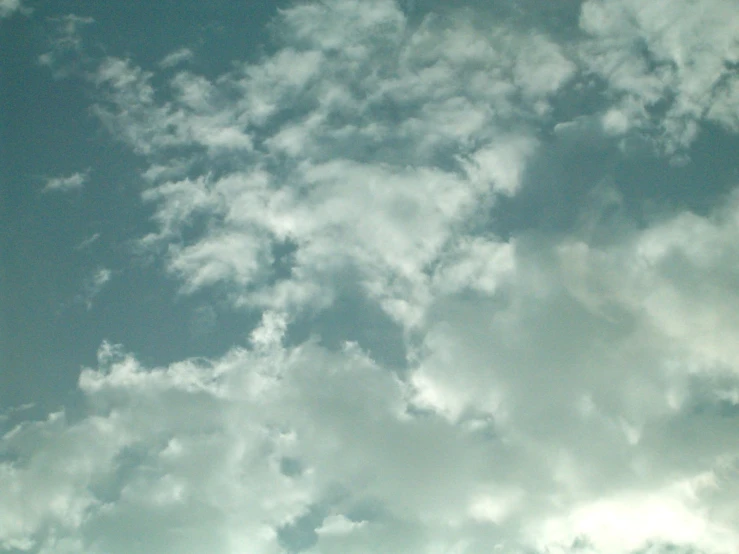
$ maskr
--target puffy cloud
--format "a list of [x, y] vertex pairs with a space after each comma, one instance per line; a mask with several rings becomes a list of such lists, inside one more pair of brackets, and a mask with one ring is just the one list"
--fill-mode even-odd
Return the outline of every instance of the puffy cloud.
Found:
[[[406, 377], [382, 368], [354, 343], [336, 352], [311, 341], [284, 346], [290, 323], [284, 314], [267, 312], [247, 348], [235, 348], [217, 360], [184, 361], [148, 369], [118, 346], [102, 345], [97, 368], [83, 370], [79, 385], [89, 404], [86, 416], [73, 422], [56, 413], [43, 422], [21, 424], [3, 437], [3, 475], [12, 494], [2, 499], [4, 547], [48, 552], [77, 540], [81, 551], [234, 552], [247, 547], [254, 552], [486, 552], [497, 546], [506, 551], [629, 553], [682, 547], [710, 553], [730, 553], [739, 539], [735, 526], [736, 506], [730, 491], [737, 487], [735, 418], [738, 383], [731, 345], [719, 358], [706, 344], [701, 313], [683, 313], [681, 334], [661, 322], [662, 313], [638, 295], [668, 287], [681, 291], [673, 298], [689, 298], [694, 293], [689, 271], [682, 282], [670, 276], [668, 256], [691, 251], [684, 263], [716, 276], [728, 260], [715, 246], [734, 235], [732, 209], [712, 219], [695, 217], [703, 227], [704, 242], [697, 247], [690, 234], [677, 233], [682, 215], [605, 248], [566, 241], [552, 246], [557, 257], [542, 257], [540, 247], [523, 239], [513, 247], [480, 242], [462, 245], [447, 267], [462, 267], [433, 298]], [[503, 274], [495, 287], [476, 287], [469, 257], [488, 248], [506, 263], [495, 264]], [[702, 301], [717, 304], [737, 297], [728, 287]], [[718, 319], [714, 332], [737, 329], [732, 319]], [[605, 261], [628, 268], [618, 280]], [[638, 285], [647, 279], [664, 283], [644, 290]], [[472, 293], [458, 294], [459, 282], [470, 283]]]
[[[739, 360], [730, 337], [737, 329], [733, 267], [737, 205], [734, 199], [708, 217], [682, 213], [602, 247], [572, 237], [543, 247], [545, 252], [557, 252], [555, 260], [542, 253], [542, 241], [518, 240], [513, 277], [504, 281], [495, 298], [445, 298], [429, 310], [428, 330], [417, 350], [418, 367], [411, 377], [415, 404], [458, 424], [486, 413], [499, 439], [515, 446], [516, 473], [528, 493], [519, 500], [528, 535], [541, 551], [572, 552], [579, 541], [598, 553], [642, 552], [648, 545], [672, 544], [707, 552], [727, 552], [736, 547], [737, 537], [731, 518], [736, 512], [735, 502], [717, 501], [716, 492], [736, 480], [737, 437], [733, 430]], [[733, 476], [716, 485], [718, 474]]]
[[149, 370], [119, 347], [103, 344], [97, 369], [84, 370], [79, 381], [90, 408], [82, 420], [68, 423], [62, 414], [15, 428], [3, 437], [3, 475], [12, 494], [3, 500], [4, 547], [40, 551], [126, 552], [133, 548], [163, 552], [233, 552], [246, 547], [255, 552], [486, 552], [495, 547], [508, 551], [621, 553], [684, 551], [731, 553], [739, 540], [733, 491], [737, 486], [737, 355], [729, 338], [736, 330], [732, 270], [737, 204], [733, 200], [709, 216], [679, 214], [602, 246], [571, 237], [546, 242], [522, 235], [514, 244], [478, 239], [460, 242], [436, 270], [425, 318], [417, 325], [407, 374], [386, 371], [352, 343], [335, 352], [312, 341], [284, 346], [290, 323], [287, 314], [267, 311], [248, 348], [237, 348], [215, 361], [185, 361]]
[[[353, 345], [347, 345], [343, 352], [329, 352], [310, 342], [288, 350], [282, 347], [267, 320], [263, 331], [255, 334], [253, 350], [238, 349], [211, 363], [181, 362], [166, 368], [146, 369], [118, 347], [104, 343], [99, 354], [100, 368], [83, 370], [79, 383], [90, 405], [90, 414], [77, 423], [66, 422], [60, 413], [43, 422], [18, 427], [3, 437], [4, 450], [16, 458], [2, 466], [13, 494], [2, 499], [4, 525], [0, 537], [5, 547], [48, 549], [55, 540], [78, 538], [89, 552], [125, 552], [134, 547], [163, 552], [237, 551], [241, 544], [254, 552], [281, 552], [280, 544], [292, 541], [286, 530], [314, 509], [324, 514], [313, 522], [317, 537], [328, 536], [329, 543], [371, 526], [392, 536], [394, 527], [405, 528], [409, 510], [425, 504], [431, 518], [445, 497], [463, 500], [469, 485], [444, 481], [444, 476], [456, 465], [452, 452], [470, 440], [454, 434], [447, 424], [409, 420], [404, 414], [403, 388], [394, 375], [378, 367]], [[439, 444], [447, 445], [447, 456], [436, 455]], [[423, 465], [415, 462], [420, 451], [427, 455]], [[470, 458], [469, 472], [480, 463]], [[428, 480], [437, 484], [430, 490], [423, 484]], [[86, 439], [96, 444], [85, 449]]]
[[88, 489], [99, 476], [105, 472], [124, 440], [110, 420], [91, 416], [74, 426], [69, 426], [62, 412], [50, 415], [45, 421], [20, 425], [4, 435], [2, 443], [4, 457], [10, 454], [12, 462], [3, 461], [1, 476], [4, 494], [0, 504], [3, 524], [0, 528], [0, 543], [4, 549], [30, 550], [36, 543], [34, 534], [52, 522], [62, 528], [77, 528], [84, 522], [86, 511], [98, 501]]

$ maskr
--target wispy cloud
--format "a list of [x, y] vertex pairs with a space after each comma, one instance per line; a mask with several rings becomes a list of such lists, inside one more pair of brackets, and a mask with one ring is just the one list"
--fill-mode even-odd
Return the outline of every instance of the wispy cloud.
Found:
[[83, 250], [89, 247], [96, 242], [97, 242], [101, 235], [100, 233], [94, 233], [94, 234], [78, 243], [75, 247], [75, 250]]
[[0, 19], [8, 18], [12, 15], [17, 12], [25, 12], [29, 10], [22, 4], [21, 0], [0, 0]]
[[82, 189], [88, 180], [89, 174], [89, 170], [84, 172], [78, 172], [65, 177], [56, 177], [47, 179], [44, 187], [41, 191], [45, 192], [68, 192]]
[[94, 23], [94, 18], [69, 14], [61, 17], [49, 18], [48, 23], [49, 29], [48, 38], [50, 50], [39, 56], [39, 63], [50, 68], [56, 77], [64, 77], [77, 72], [81, 67], [80, 62], [86, 59], [83, 50], [82, 31], [85, 27]]
[[188, 48], [181, 48], [171, 53], [166, 56], [159, 62], [160, 66], [164, 68], [168, 68], [176, 66], [191, 59], [193, 56], [193, 52]]
[[83, 293], [77, 298], [85, 304], [88, 310], [92, 308], [94, 300], [109, 282], [113, 276], [113, 272], [107, 268], [99, 268], [86, 278], [83, 287]]
[[[175, 100], [166, 107], [154, 103], [149, 74], [125, 60], [107, 59], [98, 70], [97, 83], [109, 92], [109, 103], [98, 106], [99, 116], [137, 150], [157, 161], [185, 147], [198, 147], [205, 159], [229, 157], [238, 170], [218, 178], [205, 174], [160, 182], [144, 196], [157, 203], [163, 241], [177, 235], [192, 217], [215, 217], [220, 221], [201, 242], [171, 248], [170, 269], [183, 276], [188, 291], [215, 283], [238, 282], [240, 301], [258, 305], [317, 301], [333, 294], [324, 286], [326, 273], [353, 266], [365, 274], [367, 289], [385, 297], [390, 292], [383, 283], [395, 280], [394, 298], [384, 298], [398, 317], [417, 317], [423, 306], [401, 306], [428, 295], [426, 269], [450, 246], [451, 234], [479, 206], [491, 204], [498, 194], [513, 195], [520, 185], [524, 163], [536, 150], [535, 126], [546, 121], [549, 97], [572, 78], [576, 66], [543, 34], [533, 39], [502, 28], [490, 36], [480, 32], [466, 16], [445, 23], [430, 19], [410, 35], [403, 13], [392, 2], [365, 4], [337, 2], [329, 11], [312, 4], [290, 9], [282, 15], [284, 47], [257, 65], [245, 65], [213, 82], [183, 71], [170, 81]], [[270, 280], [267, 261], [274, 244], [287, 239], [298, 243], [296, 279], [275, 284], [269, 293], [260, 283]], [[351, 36], [363, 46], [331, 58], [328, 53]], [[278, 180], [289, 179], [296, 186], [277, 191]], [[244, 91], [230, 102], [223, 102], [231, 90]], [[276, 124], [288, 111], [294, 115], [282, 124]], [[511, 126], [519, 118], [531, 124]], [[546, 80], [535, 78], [546, 71]]]

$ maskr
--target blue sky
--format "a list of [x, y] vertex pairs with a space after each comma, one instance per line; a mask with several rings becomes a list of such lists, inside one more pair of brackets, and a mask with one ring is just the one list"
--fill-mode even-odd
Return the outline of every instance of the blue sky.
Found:
[[0, 551], [43, 553], [480, 553], [591, 554], [734, 553], [738, 547], [739, 387], [737, 236], [739, 232], [739, 7], [734, 0], [433, 1], [333, 0], [295, 2], [99, 3], [0, 0], [1, 109], [2, 251], [0, 314]]

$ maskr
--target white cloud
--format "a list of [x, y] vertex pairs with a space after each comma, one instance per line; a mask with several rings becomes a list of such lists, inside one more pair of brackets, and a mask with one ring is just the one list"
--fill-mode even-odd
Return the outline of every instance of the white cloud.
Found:
[[[417, 353], [420, 365], [411, 379], [418, 407], [435, 411], [451, 422], [462, 422], [471, 413], [489, 413], [495, 422], [496, 436], [516, 449], [517, 473], [530, 485], [541, 476], [541, 460], [547, 459], [552, 473], [523, 497], [522, 514], [542, 513], [527, 533], [542, 551], [567, 552], [580, 536], [598, 553], [641, 552], [647, 543], [671, 543], [708, 552], [730, 552], [739, 539], [730, 518], [737, 510], [734, 502], [714, 504], [710, 487], [692, 487], [686, 495], [681, 480], [712, 474], [738, 454], [732, 416], [718, 416], [720, 403], [733, 415], [739, 358], [731, 338], [739, 326], [735, 315], [737, 296], [732, 283], [737, 204], [734, 199], [708, 217], [682, 213], [604, 248], [571, 239], [545, 246], [519, 239], [515, 253], [515, 273], [503, 282], [497, 299], [439, 298], [439, 306], [429, 308], [428, 331]], [[545, 253], [552, 247], [561, 257], [554, 265]]]
[[513, 72], [514, 80], [526, 95], [535, 98], [541, 97], [555, 93], [576, 73], [576, 64], [565, 56], [560, 46], [545, 38], [540, 35], [535, 35], [523, 45], [521, 51], [518, 55]]
[[535, 151], [536, 141], [529, 137], [502, 137], [492, 144], [473, 153], [470, 161], [464, 165], [471, 179], [478, 179], [486, 183], [492, 183], [496, 191], [512, 197], [519, 189], [522, 179], [522, 174], [526, 159]]
[[647, 4], [631, 0], [612, 2], [589, 0], [583, 4], [580, 21], [581, 28], [593, 37], [592, 43], [585, 42], [579, 50], [590, 70], [606, 79], [616, 105], [606, 118], [606, 125], [611, 129], [641, 128], [649, 131], [656, 129], [662, 146], [670, 153], [686, 148], [697, 136], [702, 122], [708, 120], [736, 130], [737, 97], [732, 91], [736, 88], [737, 74], [731, 67], [739, 60], [739, 44], [736, 40], [736, 29], [739, 24], [739, 13], [731, 3], [722, 0], [680, 1], [658, 1]]
[[3, 523], [0, 533], [1, 548], [28, 550], [35, 545], [34, 534], [51, 520], [63, 528], [76, 528], [84, 522], [86, 511], [97, 502], [88, 489], [100, 472], [104, 473], [124, 438], [114, 432], [114, 425], [104, 419], [91, 417], [73, 427], [68, 426], [63, 413], [54, 413], [45, 421], [20, 425], [3, 437], [3, 451], [9, 451], [19, 457], [19, 463], [2, 463], [0, 475], [4, 492], [0, 505]]
[[356, 522], [349, 519], [342, 515], [335, 516], [330, 516], [325, 520], [320, 528], [315, 531], [319, 535], [343, 535], [351, 533], [360, 528], [366, 525], [365, 521]]
[[[82, 540], [88, 552], [126, 552], [133, 548], [162, 552], [234, 552], [247, 544], [252, 552], [280, 553], [298, 544], [315, 552], [430, 551], [486, 552], [497, 545], [511, 551], [535, 546], [542, 552], [569, 552], [571, 544], [590, 544], [593, 553], [635, 553], [650, 543], [683, 545], [714, 554], [730, 552], [739, 535], [732, 522], [737, 510], [732, 496], [716, 494], [737, 485], [734, 422], [710, 411], [738, 385], [735, 373], [723, 385], [712, 376], [725, 374], [709, 365], [699, 370], [669, 366], [674, 358], [701, 355], [700, 344], [671, 338], [670, 329], [652, 325], [651, 315], [620, 299], [635, 288], [630, 279], [614, 282], [598, 295], [629, 313], [614, 323], [615, 306], [600, 307], [606, 315], [591, 315], [566, 292], [581, 285], [567, 265], [551, 265], [524, 245], [515, 249], [514, 277], [503, 282], [507, 302], [484, 291], [472, 301], [454, 293], [436, 296], [428, 318], [424, 341], [407, 381], [377, 365], [354, 344], [334, 353], [312, 341], [290, 347], [281, 344], [289, 326], [284, 314], [266, 314], [247, 348], [235, 348], [218, 360], [181, 362], [150, 370], [120, 348], [106, 343], [99, 351], [99, 368], [83, 370], [79, 386], [88, 399], [89, 413], [78, 422], [67, 422], [60, 413], [45, 421], [20, 426], [3, 437], [3, 450], [17, 459], [1, 466], [14, 494], [0, 500], [5, 525], [0, 533], [5, 548], [24, 546], [44, 552], [59, 541]], [[586, 283], [599, 288], [610, 273], [601, 269], [596, 258], [586, 258], [584, 267], [595, 273]], [[617, 247], [637, 257], [652, 229]], [[546, 286], [527, 280], [526, 264], [539, 264]], [[668, 395], [674, 387], [682, 388], [682, 402], [671, 405]], [[638, 440], [631, 440], [623, 425], [640, 428]], [[587, 410], [580, 399], [588, 393]], [[135, 542], [145, 532], [146, 544]]]
[[706, 512], [696, 507], [693, 499], [677, 486], [673, 485], [655, 493], [636, 495], [617, 495], [613, 498], [607, 498], [579, 507], [566, 518], [554, 518], [544, 524], [541, 534], [551, 541], [558, 535], [563, 536], [562, 545], [578, 536], [587, 536], [590, 547], [596, 552], [606, 554], [637, 551], [649, 542], [677, 545], [698, 545], [711, 551], [728, 551], [735, 539], [730, 537], [726, 529], [714, 523]]
[[168, 68], [176, 66], [191, 59], [193, 56], [193, 52], [188, 48], [181, 48], [172, 52], [166, 56], [159, 62], [161, 67]]
[[736, 221], [737, 200], [735, 192], [723, 206], [707, 218], [686, 212], [649, 228], [634, 238], [627, 250], [604, 251], [575, 243], [561, 246], [560, 251], [569, 272], [573, 293], [597, 310], [608, 310], [608, 302], [625, 305], [649, 318], [655, 327], [692, 351], [690, 359], [697, 356], [706, 367], [729, 368], [739, 365], [739, 354], [728, 334], [739, 322], [733, 314], [736, 300], [732, 290], [732, 260], [736, 253], [733, 237], [738, 233]]
[[[737, 435], [739, 297], [735, 288], [739, 202], [734, 197], [708, 215], [678, 213], [639, 227], [631, 221], [603, 243], [593, 240], [601, 220], [578, 213], [578, 232], [547, 236], [519, 230], [506, 239], [492, 234], [490, 217], [498, 203], [522, 194], [531, 162], [547, 147], [547, 133], [588, 140], [603, 130], [610, 135], [658, 130], [666, 150], [688, 147], [694, 131], [707, 116], [731, 128], [732, 87], [711, 72], [733, 56], [719, 5], [714, 14], [686, 12], [687, 3], [670, 4], [682, 18], [661, 28], [660, 13], [668, 4], [584, 2], [580, 23], [593, 40], [559, 46], [552, 38], [496, 24], [483, 31], [470, 10], [411, 22], [394, 2], [335, 1], [298, 4], [279, 13], [276, 51], [213, 79], [182, 70], [163, 82], [131, 60], [106, 58], [92, 75], [103, 98], [95, 111], [114, 133], [147, 160], [145, 200], [153, 206], [156, 229], [141, 242], [157, 253], [188, 294], [220, 287], [235, 306], [262, 316], [248, 343], [211, 360], [187, 360], [149, 369], [121, 347], [103, 343], [96, 368], [83, 370], [79, 382], [88, 410], [77, 422], [60, 415], [19, 427], [2, 437], [1, 479], [11, 492], [0, 503], [0, 546], [41, 552], [316, 553], [390, 552], [479, 554], [493, 552], [636, 554], [674, 547], [714, 554], [736, 552], [739, 441]], [[341, 297], [359, 298], [393, 324], [381, 342], [401, 341], [407, 355], [402, 369], [391, 372], [362, 340], [343, 333], [343, 326], [372, 327], [368, 314], [330, 319]], [[610, 86], [604, 111], [555, 124], [555, 97], [579, 78], [578, 63], [601, 76]], [[321, 316], [340, 329], [338, 345], [296, 332]], [[90, 300], [112, 278], [110, 269], [94, 272], [87, 287]], [[704, 29], [715, 29], [720, 38], [700, 55], [680, 44], [697, 47]], [[623, 206], [622, 196], [605, 188], [592, 192], [597, 204]], [[649, 112], [673, 94], [663, 117]], [[715, 90], [716, 102], [703, 101], [702, 86]], [[640, 44], [657, 60], [651, 69]]]
[[[102, 118], [137, 150], [153, 159], [149, 176], [156, 185], [145, 193], [145, 199], [156, 203], [160, 232], [147, 238], [147, 244], [175, 240], [169, 251], [169, 268], [183, 278], [187, 292], [215, 283], [231, 286], [242, 304], [284, 309], [286, 304], [330, 302], [337, 272], [359, 272], [361, 285], [393, 315], [409, 324], [422, 316], [432, 277], [427, 273], [453, 244], [452, 237], [499, 194], [514, 195], [521, 185], [524, 165], [536, 150], [535, 131], [529, 123], [512, 133], [509, 129], [514, 118], [535, 122], [545, 115], [548, 98], [570, 79], [575, 68], [556, 45], [539, 35], [533, 41], [501, 27], [489, 35], [476, 29], [467, 15], [447, 21], [430, 18], [417, 29], [408, 28], [403, 14], [393, 2], [333, 2], [331, 10], [311, 3], [283, 11], [280, 16], [282, 48], [256, 64], [246, 65], [213, 81], [183, 71], [170, 80], [174, 100], [162, 106], [152, 102], [151, 76], [128, 61], [108, 59], [98, 68], [96, 82], [108, 89], [110, 102], [97, 107]], [[235, 169], [224, 174], [194, 173], [185, 165], [175, 180], [167, 174], [179, 147], [201, 147], [202, 160], [228, 159]], [[289, 279], [272, 282], [272, 251], [276, 244], [287, 240], [298, 246]], [[195, 221], [208, 221], [207, 233], [184, 245], [175, 239]], [[352, 36], [352, 47], [337, 50], [335, 45]]]
[[[278, 552], [276, 530], [296, 518], [313, 503], [329, 497], [334, 482], [351, 478], [358, 460], [342, 456], [335, 473], [319, 467], [338, 454], [347, 438], [352, 449], [365, 449], [353, 426], [360, 425], [376, 433], [380, 424], [394, 420], [393, 397], [399, 399], [399, 390], [390, 374], [382, 371], [352, 348], [343, 355], [329, 353], [309, 344], [289, 352], [261, 341], [259, 352], [237, 350], [210, 366], [184, 362], [163, 369], [147, 370], [118, 348], [105, 344], [100, 351], [101, 371], [85, 370], [79, 381], [96, 414], [77, 424], [67, 424], [61, 415], [32, 426], [19, 427], [4, 438], [4, 448], [22, 457], [20, 463], [2, 465], [19, 494], [1, 500], [5, 523], [0, 538], [5, 546], [31, 544], [41, 529], [49, 529], [56, 538], [81, 532], [90, 546], [88, 551], [125, 552], [137, 544], [138, 531], [148, 528], [147, 544], [139, 546], [163, 552], [197, 552], [206, 547], [231, 552], [230, 544], [250, 544], [252, 552]], [[292, 478], [279, 473], [282, 456], [300, 456], [306, 470]], [[76, 448], [70, 437], [97, 441], [92, 452]], [[40, 480], [38, 472], [56, 468]], [[216, 461], [211, 454], [213, 447], [221, 451]], [[360, 390], [353, 386], [355, 378], [365, 386]]]
[[94, 23], [94, 18], [79, 16], [73, 14], [49, 19], [50, 28], [48, 40], [51, 50], [39, 56], [39, 63], [51, 68], [55, 77], [64, 77], [77, 72], [80, 68], [80, 57], [84, 58], [82, 38], [82, 31], [84, 27]]
[[68, 192], [82, 189], [88, 180], [89, 171], [84, 172], [78, 172], [66, 177], [58, 177], [47, 179], [47, 180], [42, 192], [50, 192], [55, 191], [64, 192]]
[[92, 308], [94, 298], [98, 296], [111, 279], [113, 274], [111, 270], [107, 268], [98, 268], [90, 275], [85, 279], [83, 286], [83, 292], [76, 298], [85, 304], [88, 310]]
[[88, 248], [92, 245], [98, 241], [101, 235], [100, 233], [95, 233], [81, 241], [75, 246], [75, 250], [83, 250]]
[[445, 294], [452, 294], [468, 288], [482, 293], [491, 295], [495, 293], [500, 284], [515, 274], [515, 244], [491, 240], [487, 240], [481, 237], [476, 237], [472, 239], [467, 239], [447, 252], [434, 276], [433, 282], [434, 288]]
[[10, 17], [14, 13], [22, 9], [22, 5], [20, 0], [0, 0], [0, 19]]

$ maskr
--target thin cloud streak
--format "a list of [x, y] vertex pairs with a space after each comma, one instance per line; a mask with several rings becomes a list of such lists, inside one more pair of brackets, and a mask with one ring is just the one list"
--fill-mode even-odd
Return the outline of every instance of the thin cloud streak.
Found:
[[46, 183], [42, 191], [43, 193], [54, 192], [68, 192], [80, 190], [84, 187], [88, 180], [89, 176], [89, 170], [84, 172], [77, 172], [68, 176], [51, 178], [47, 179]]

